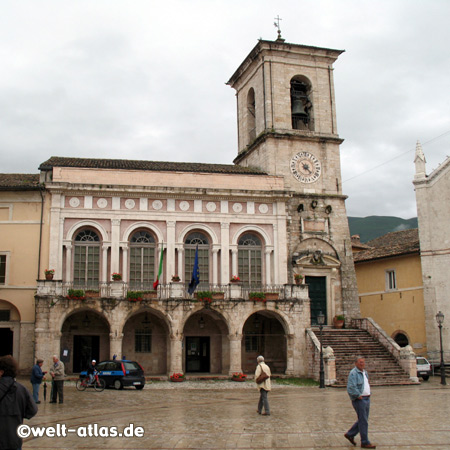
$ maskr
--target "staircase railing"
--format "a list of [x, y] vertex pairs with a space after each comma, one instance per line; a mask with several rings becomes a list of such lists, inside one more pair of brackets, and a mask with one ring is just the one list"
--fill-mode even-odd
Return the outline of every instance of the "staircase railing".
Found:
[[390, 352], [410, 378], [411, 381], [415, 382], [419, 382], [417, 375], [416, 355], [413, 351], [411, 346], [401, 347], [391, 338], [384, 331], [372, 318], [355, 318], [351, 320], [351, 327], [354, 328], [364, 330], [366, 331], [386, 348]]

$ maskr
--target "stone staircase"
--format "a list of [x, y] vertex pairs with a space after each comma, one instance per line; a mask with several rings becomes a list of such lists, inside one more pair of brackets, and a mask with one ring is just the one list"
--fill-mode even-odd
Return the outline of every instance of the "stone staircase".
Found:
[[[370, 335], [367, 331], [358, 329], [336, 329], [324, 327], [322, 331], [323, 347], [330, 346], [334, 351], [336, 367], [336, 377], [337, 381], [334, 387], [343, 387], [347, 385], [347, 379], [350, 371], [354, 366], [354, 360], [356, 356], [361, 356], [365, 357], [366, 363], [366, 369], [369, 374], [370, 382], [371, 386], [402, 385], [418, 384], [409, 380], [409, 375], [405, 372], [391, 353], [379, 342]], [[320, 335], [318, 326], [312, 328], [318, 339]]]

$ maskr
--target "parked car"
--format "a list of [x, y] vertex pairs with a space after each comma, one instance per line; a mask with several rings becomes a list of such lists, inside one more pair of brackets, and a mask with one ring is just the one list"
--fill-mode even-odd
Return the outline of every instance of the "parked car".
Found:
[[427, 359], [423, 357], [418, 357], [416, 358], [417, 370], [417, 377], [422, 377], [424, 381], [428, 380], [432, 372], [431, 367], [431, 365]]
[[[137, 389], [140, 390], [144, 388], [145, 384], [144, 370], [140, 364], [134, 361], [124, 360], [108, 360], [99, 362], [96, 366], [96, 368], [99, 373], [99, 378], [104, 379], [107, 387], [111, 386], [118, 390], [123, 388], [125, 386], [133, 386]], [[80, 378], [85, 378], [87, 375], [87, 370], [80, 372]]]

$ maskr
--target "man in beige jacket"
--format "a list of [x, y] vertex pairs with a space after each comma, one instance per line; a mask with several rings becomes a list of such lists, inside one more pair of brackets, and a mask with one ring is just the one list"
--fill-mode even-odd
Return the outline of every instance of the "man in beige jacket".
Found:
[[62, 404], [63, 402], [63, 392], [65, 375], [65, 371], [63, 362], [59, 360], [59, 359], [55, 354], [53, 357], [53, 362], [54, 364], [50, 371], [50, 374], [52, 378], [52, 395], [51, 399], [49, 403], [56, 403], [58, 396], [59, 398], [59, 403]]
[[[271, 376], [271, 372], [269, 366], [265, 364], [263, 356], [257, 356], [257, 362], [258, 364], [255, 373], [255, 382], [263, 371], [269, 378], [258, 384], [257, 382], [257, 387], [260, 392], [260, 397], [257, 410], [258, 414], [266, 415], [270, 415], [270, 411], [268, 399], [268, 393], [271, 389], [271, 382], [270, 378]], [[263, 406], [265, 411], [266, 412], [262, 413]]]

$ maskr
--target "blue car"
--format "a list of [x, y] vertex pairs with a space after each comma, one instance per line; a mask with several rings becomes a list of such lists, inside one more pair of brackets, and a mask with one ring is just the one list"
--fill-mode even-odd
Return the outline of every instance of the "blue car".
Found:
[[[118, 390], [122, 389], [125, 386], [132, 386], [139, 390], [143, 389], [145, 385], [144, 371], [141, 365], [135, 361], [123, 360], [109, 360], [105, 361], [102, 361], [95, 365], [96, 369], [99, 373], [99, 378], [105, 380], [106, 387], [111, 386]], [[80, 379], [87, 377], [87, 370], [80, 372]]]

